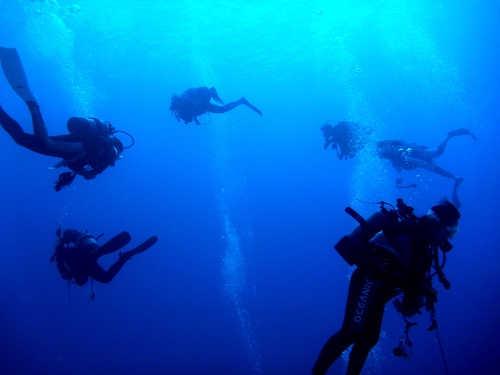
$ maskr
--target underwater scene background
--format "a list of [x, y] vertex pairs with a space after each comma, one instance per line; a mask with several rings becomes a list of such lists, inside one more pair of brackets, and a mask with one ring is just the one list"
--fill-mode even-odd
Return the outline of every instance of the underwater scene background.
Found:
[[[381, 160], [367, 147], [350, 160], [338, 160], [333, 149], [324, 150], [320, 125], [347, 119], [372, 128], [372, 140], [400, 138], [434, 147], [452, 130], [466, 127], [479, 138], [459, 137], [452, 139], [436, 164], [464, 178], [458, 192], [462, 202], [460, 226], [444, 270], [452, 286], [448, 291], [435, 281], [439, 294], [436, 314], [443, 351], [451, 374], [500, 374], [498, 351], [499, 265], [499, 100], [500, 1], [400, 0], [210, 1], [0, 0], [0, 46], [17, 49], [51, 135], [67, 133], [66, 120], [73, 116], [101, 118], [134, 136], [135, 144], [116, 165], [89, 182], [78, 176], [71, 186], [56, 193], [52, 187], [60, 171], [47, 170], [59, 160], [31, 152], [15, 144], [6, 132], [0, 130], [1, 221], [0, 374], [309, 374], [324, 343], [341, 326], [351, 269], [335, 251], [332, 245], [357, 225], [343, 210], [349, 205], [367, 217], [379, 207], [358, 201], [394, 203], [399, 196], [421, 216], [442, 197], [451, 198], [453, 181], [421, 169], [399, 173], [385, 160]], [[51, 260], [58, 225], [104, 235], [100, 243], [125, 230], [131, 233], [133, 247], [153, 235], [160, 237], [157, 245], [129, 261], [110, 284], [94, 283], [95, 299], [90, 301], [91, 286], [67, 285]], [[409, 362], [391, 355], [404, 329], [404, 321], [389, 302], [386, 307], [381, 338], [364, 367], [363, 374], [444, 374], [445, 368], [435, 333], [427, 331], [430, 316], [425, 312], [414, 320], [420, 323], [410, 331], [415, 355]], [[225, 103], [245, 97], [263, 112], [262, 118], [242, 105], [231, 112], [200, 118], [205, 125], [183, 124], [172, 117], [169, 108], [171, 95], [195, 86], [214, 86]], [[0, 75], [0, 104], [29, 133], [32, 121], [25, 105]], [[346, 355], [329, 368], [332, 375], [346, 372]], [[104, 268], [116, 261], [116, 253], [99, 258]], [[417, 188], [397, 189], [394, 182], [399, 178]]]

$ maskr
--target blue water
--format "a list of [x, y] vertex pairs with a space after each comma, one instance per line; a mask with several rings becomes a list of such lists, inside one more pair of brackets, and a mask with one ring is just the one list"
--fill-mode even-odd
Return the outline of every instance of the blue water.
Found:
[[[71, 186], [57, 193], [51, 188], [60, 171], [44, 169], [59, 161], [21, 148], [2, 130], [0, 136], [1, 213], [0, 374], [308, 374], [326, 340], [340, 327], [351, 269], [333, 249], [333, 244], [356, 225], [343, 211], [349, 204], [367, 216], [377, 207], [358, 203], [356, 199], [393, 202], [400, 196], [421, 215], [441, 198], [451, 196], [453, 181], [419, 169], [398, 174], [388, 162], [375, 158], [369, 147], [349, 161], [339, 161], [332, 150], [324, 150], [320, 126], [329, 119], [333, 124], [344, 118], [374, 128], [373, 139], [401, 138], [435, 147], [450, 130], [467, 126], [479, 139], [475, 142], [469, 137], [453, 138], [437, 164], [465, 178], [459, 190], [462, 203], [460, 227], [444, 270], [453, 287], [447, 292], [438, 284], [437, 318], [444, 353], [451, 374], [500, 374], [497, 345], [499, 332], [499, 181], [500, 1], [403, 0], [277, 1], [112, 1], [0, 0], [0, 46], [17, 48], [51, 134], [64, 134], [66, 121], [70, 116], [94, 116], [134, 135], [137, 145], [125, 151], [123, 159], [90, 182], [78, 177]], [[95, 300], [90, 301], [90, 284], [68, 288], [51, 259], [58, 220], [64, 227], [104, 234], [103, 241], [126, 229], [133, 236], [131, 247], [156, 234], [160, 242], [128, 263], [110, 284], [94, 283]], [[445, 374], [444, 365], [435, 334], [427, 331], [428, 315], [423, 312], [410, 332], [415, 354], [410, 362], [391, 355], [405, 326], [402, 319], [388, 303], [381, 337], [362, 374]], [[212, 115], [209, 126], [178, 123], [168, 109], [171, 95], [196, 86], [215, 86], [225, 103], [244, 96], [265, 114], [262, 118], [243, 106], [223, 115]], [[0, 75], [0, 101], [5, 110], [30, 131], [29, 111]], [[397, 190], [394, 183], [397, 177], [418, 185], [416, 189]], [[329, 369], [331, 374], [344, 374], [346, 361], [342, 357]], [[105, 268], [117, 259], [113, 253], [99, 259]]]

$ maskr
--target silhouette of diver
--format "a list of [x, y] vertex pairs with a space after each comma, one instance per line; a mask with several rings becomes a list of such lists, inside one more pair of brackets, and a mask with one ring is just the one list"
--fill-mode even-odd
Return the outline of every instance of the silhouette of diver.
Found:
[[[452, 203], [443, 200], [431, 208], [426, 215], [418, 217], [413, 214], [413, 210], [398, 198], [398, 210], [387, 211], [385, 208], [364, 221], [352, 208], [350, 215], [359, 220], [360, 226], [344, 237], [334, 247], [351, 266], [358, 266], [351, 275], [343, 322], [340, 328], [324, 345], [312, 369], [312, 375], [325, 375], [332, 364], [351, 346], [346, 375], [360, 375], [370, 350], [378, 343], [386, 303], [398, 295], [403, 295], [401, 302], [394, 305], [406, 319], [420, 313], [420, 309], [424, 307], [433, 313], [437, 292], [432, 286], [432, 279], [435, 274], [446, 290], [451, 287], [442, 270], [444, 263], [439, 264], [438, 254], [440, 249], [444, 252], [450, 251], [452, 246], [449, 240], [453, 238], [458, 229], [459, 211]], [[396, 350], [394, 355], [403, 355], [406, 353]]]
[[21, 61], [15, 48], [11, 49], [0, 47], [0, 58], [3, 71], [9, 83], [18, 96], [26, 103], [31, 115], [34, 134], [26, 133], [18, 123], [6, 113], [0, 105], [0, 124], [16, 143], [34, 152], [44, 155], [62, 158], [63, 159], [52, 168], [68, 167], [72, 172], [61, 173], [54, 189], [58, 191], [72, 182], [77, 174], [82, 176], [86, 179], [92, 179], [105, 170], [108, 166], [114, 166], [116, 161], [121, 158], [123, 150], [132, 146], [124, 147], [120, 140], [113, 135], [118, 132], [109, 122], [93, 118], [85, 118], [73, 117], [68, 120], [67, 125], [70, 134], [54, 136], [49, 136], [36, 98], [29, 87]]
[[[183, 120], [185, 124], [193, 121], [198, 125], [202, 124], [198, 121], [197, 117], [206, 113], [224, 113], [233, 109], [242, 104], [246, 106], [258, 114], [262, 116], [262, 112], [257, 108], [251, 104], [243, 97], [237, 101], [226, 104], [223, 103], [214, 87], [199, 87], [197, 88], [190, 88], [180, 95], [174, 94], [171, 99], [171, 104], [170, 109], [172, 114], [178, 121]], [[212, 99], [223, 106], [217, 105], [211, 102]]]
[[331, 145], [332, 149], [336, 150], [337, 156], [340, 160], [344, 159], [353, 158], [357, 152], [365, 146], [368, 140], [368, 136], [372, 133], [372, 129], [366, 128], [362, 126], [358, 123], [347, 121], [344, 119], [333, 126], [328, 123], [324, 124], [320, 129], [322, 132], [325, 139], [324, 148], [325, 150]]
[[457, 193], [457, 189], [463, 181], [463, 178], [456, 176], [450, 172], [443, 169], [435, 164], [433, 159], [442, 155], [449, 140], [454, 137], [465, 135], [470, 135], [477, 142], [477, 137], [465, 128], [461, 128], [449, 132], [444, 140], [440, 143], [436, 149], [431, 149], [426, 146], [408, 142], [401, 140], [384, 140], [377, 142], [377, 153], [380, 159], [389, 159], [396, 170], [400, 172], [403, 170], [412, 170], [418, 168], [423, 168], [447, 178], [455, 180], [453, 191], [452, 201], [458, 209], [461, 205]]
[[109, 283], [132, 256], [143, 252], [150, 248], [157, 242], [158, 238], [154, 236], [150, 238], [135, 248], [131, 250], [119, 253], [119, 259], [106, 271], [97, 263], [97, 259], [102, 256], [119, 250], [131, 241], [131, 237], [129, 233], [124, 231], [117, 235], [100, 247], [97, 243], [97, 239], [101, 236], [95, 237], [87, 231], [80, 232], [74, 229], [62, 230], [60, 227], [56, 232], [57, 237], [55, 250], [50, 262], [56, 261], [57, 267], [63, 279], [74, 282], [78, 285], [83, 285], [87, 282], [89, 277], [97, 281], [104, 283]]

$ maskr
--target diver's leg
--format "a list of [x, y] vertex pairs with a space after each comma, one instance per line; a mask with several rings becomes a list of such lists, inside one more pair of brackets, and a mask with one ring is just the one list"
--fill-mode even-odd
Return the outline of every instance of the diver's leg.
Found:
[[344, 327], [340, 330], [329, 339], [323, 347], [313, 367], [312, 372], [315, 375], [324, 375], [330, 367], [337, 359], [348, 347], [354, 343], [355, 338], [355, 334]]
[[453, 179], [456, 181], [460, 180], [461, 178], [462, 180], [464, 179], [457, 176], [456, 176], [450, 172], [449, 172], [438, 166], [431, 164], [431, 168], [426, 168], [444, 177], [448, 178]]
[[40, 138], [32, 134], [24, 132], [21, 126], [4, 111], [2, 107], [0, 107], [0, 125], [4, 128], [17, 144], [30, 150], [37, 153], [50, 156], [66, 158], [65, 157], [69, 155], [64, 153], [56, 150], [49, 150], [45, 142]]
[[99, 247], [98, 254], [99, 257], [103, 255], [111, 253], [116, 251], [119, 250], [126, 245], [131, 241], [131, 237], [129, 233], [125, 231], [124, 231], [115, 236], [103, 245]]
[[457, 136], [465, 135], [469, 135], [476, 141], [477, 141], [477, 137], [473, 134], [466, 128], [461, 128], [449, 132], [447, 135], [447, 137], [451, 138]]
[[118, 260], [106, 271], [96, 262], [90, 267], [89, 272], [90, 277], [97, 281], [104, 283], [109, 283], [116, 275], [121, 269], [124, 265], [128, 259], [124, 257], [120, 256]]
[[[366, 311], [366, 322], [362, 333], [357, 337], [350, 353], [346, 375], [359, 375], [362, 369], [370, 351], [377, 343], [379, 339], [381, 326], [386, 303], [394, 297], [395, 286], [391, 283], [382, 280], [377, 280], [381, 283], [371, 304], [367, 304]], [[375, 287], [379, 284], [375, 281]]]
[[460, 128], [462, 129], [457, 129], [449, 132], [444, 140], [438, 145], [437, 149], [431, 151], [433, 156], [431, 157], [437, 157], [442, 155], [446, 147], [449, 140], [454, 137], [459, 136], [466, 135], [470, 135], [476, 142], [478, 138], [467, 129], [465, 128]]
[[[312, 371], [314, 375], [325, 374], [329, 368], [347, 348], [355, 342], [356, 337], [364, 328], [365, 320], [358, 319], [360, 315], [356, 311], [359, 298], [362, 294], [367, 278], [371, 278], [371, 274], [366, 267], [360, 267], [355, 270], [351, 277], [347, 301], [342, 325], [341, 329], [328, 340], [321, 351]], [[367, 300], [367, 306], [369, 297], [365, 297]]]
[[441, 156], [443, 154], [445, 149], [448, 142], [452, 137], [448, 136], [438, 145], [438, 146], [436, 149], [432, 150], [427, 150], [427, 151], [429, 154], [430, 158], [433, 158]]
[[215, 100], [217, 102], [223, 105], [224, 105], [224, 103], [219, 96], [215, 88], [216, 87], [211, 87], [209, 90], [211, 98]]
[[460, 178], [456, 180], [453, 188], [452, 197], [452, 202], [454, 206], [458, 209], [460, 209], [461, 205], [461, 203], [458, 197], [457, 189], [463, 181], [463, 178]]
[[51, 140], [48, 136], [48, 132], [41, 113], [38, 103], [34, 101], [28, 101], [26, 103], [31, 114], [34, 134], [35, 137], [41, 140], [45, 144], [47, 148], [54, 151], [58, 151], [64, 153], [72, 153], [76, 154], [80, 153], [83, 149], [82, 143], [78, 142], [64, 142]]
[[224, 113], [229, 111], [233, 109], [242, 104], [241, 101], [235, 101], [237, 102], [232, 102], [227, 104], [223, 106], [220, 106], [212, 103], [208, 103], [206, 110], [207, 112], [216, 113]]
[[379, 334], [363, 336], [355, 342], [351, 350], [349, 357], [348, 365], [346, 375], [359, 375], [365, 363], [371, 349], [375, 346], [379, 339]]
[[444, 177], [449, 178], [456, 180], [460, 179], [460, 177], [456, 176], [440, 167], [432, 163], [426, 162], [419, 159], [409, 157], [405, 157], [406, 162], [417, 166], [423, 168], [440, 175]]
[[[156, 236], [152, 236], [134, 249], [121, 253], [120, 253], [118, 261], [113, 264], [106, 272], [95, 262], [91, 269], [89, 273], [91, 277], [100, 282], [107, 283], [111, 281], [116, 275], [127, 261], [133, 256], [140, 253], [145, 251], [155, 244], [158, 239]], [[127, 237], [124, 233], [128, 232], [122, 232], [120, 240], [117, 240], [117, 242], [124, 243]]]
[[48, 134], [38, 103], [34, 101], [28, 101], [26, 103], [30, 112], [32, 119], [33, 132], [36, 137], [44, 140], [48, 138]]
[[245, 105], [257, 113], [262, 116], [262, 112], [254, 106], [250, 104], [244, 97], [239, 100], [238, 101], [229, 103], [223, 106], [219, 106], [212, 103], [208, 103], [208, 105], [206, 109], [207, 112], [216, 113], [224, 113], [233, 109], [240, 105]]
[[25, 133], [19, 123], [12, 118], [5, 112], [0, 105], [0, 124], [3, 128], [13, 139], [16, 143], [31, 150], [35, 151], [32, 146], [36, 143], [35, 138], [32, 134]]

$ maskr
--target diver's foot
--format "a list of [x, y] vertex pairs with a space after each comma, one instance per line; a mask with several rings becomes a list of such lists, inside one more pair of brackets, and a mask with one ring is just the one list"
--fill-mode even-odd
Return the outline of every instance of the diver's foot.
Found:
[[120, 259], [124, 259], [127, 260], [132, 258], [132, 256], [136, 255], [143, 252], [147, 250], [155, 244], [158, 240], [157, 236], [153, 236], [135, 248], [131, 250], [123, 252], [124, 253], [120, 252], [119, 255]]
[[457, 129], [448, 133], [448, 138], [464, 135], [470, 135], [476, 142], [478, 138], [467, 129], [465, 128], [460, 128], [462, 129]]

